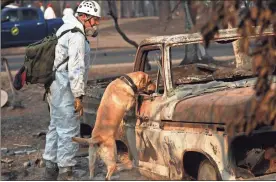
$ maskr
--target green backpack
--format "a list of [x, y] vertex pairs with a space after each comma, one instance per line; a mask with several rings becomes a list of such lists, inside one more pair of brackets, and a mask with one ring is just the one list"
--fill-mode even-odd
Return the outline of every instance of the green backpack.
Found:
[[67, 58], [63, 61], [53, 70], [53, 68], [55, 57], [55, 48], [58, 42], [58, 39], [62, 37], [65, 34], [70, 31], [73, 32], [79, 32], [83, 34], [85, 36], [82, 31], [78, 28], [75, 27], [75, 28], [67, 30], [61, 33], [61, 35], [57, 37], [55, 34], [48, 36], [41, 40], [35, 43], [29, 45], [26, 49], [24, 65], [26, 73], [26, 84], [30, 83], [31, 84], [44, 84], [46, 91], [44, 96], [44, 100], [47, 92], [52, 83], [55, 79], [55, 73], [58, 68], [63, 64], [68, 61], [69, 58]]

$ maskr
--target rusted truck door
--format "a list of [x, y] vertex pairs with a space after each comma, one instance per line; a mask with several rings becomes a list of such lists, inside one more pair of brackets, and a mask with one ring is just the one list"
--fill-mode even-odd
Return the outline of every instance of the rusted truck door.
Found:
[[160, 149], [160, 135], [161, 131], [160, 124], [161, 123], [159, 106], [164, 100], [163, 96], [164, 92], [164, 83], [162, 75], [162, 67], [163, 63], [162, 56], [162, 51], [161, 47], [155, 46], [147, 46], [141, 54], [141, 63], [142, 65], [140, 70], [146, 72], [151, 80], [156, 84], [156, 89], [154, 93], [150, 95], [148, 94], [140, 94], [137, 99], [136, 106], [136, 111], [135, 111], [137, 119], [135, 130], [136, 140], [137, 157], [139, 162], [139, 167], [143, 169], [162, 176], [169, 176], [169, 169], [165, 165], [164, 158]]

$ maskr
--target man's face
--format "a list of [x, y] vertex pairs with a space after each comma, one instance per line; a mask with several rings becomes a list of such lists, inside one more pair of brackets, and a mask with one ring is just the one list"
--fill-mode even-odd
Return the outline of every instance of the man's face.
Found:
[[89, 17], [85, 15], [82, 16], [86, 16], [85, 19], [87, 21], [84, 21], [84, 26], [85, 28], [89, 28], [100, 24], [99, 23], [100, 18], [98, 17]]

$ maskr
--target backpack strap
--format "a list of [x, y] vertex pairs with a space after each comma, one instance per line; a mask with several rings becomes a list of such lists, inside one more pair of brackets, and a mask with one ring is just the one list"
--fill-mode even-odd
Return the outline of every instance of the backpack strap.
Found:
[[69, 29], [64, 31], [57, 37], [59, 39], [60, 38], [64, 35], [72, 30], [73, 29]]
[[[87, 41], [88, 41], [85, 35], [79, 28], [75, 27], [73, 29], [69, 29], [62, 32], [58, 37], [58, 40], [60, 38], [67, 33], [71, 31], [72, 33], [79, 32], [83, 35], [84, 35], [84, 36], [86, 40]], [[69, 57], [68, 57], [64, 60], [58, 65], [57, 66], [55, 70], [55, 71], [63, 64], [69, 60]]]
[[63, 64], [69, 60], [69, 57], [68, 57], [65, 59], [58, 65], [57, 66], [54, 71], [55, 71]]
[[[50, 79], [44, 84], [45, 90], [44, 96], [43, 97], [43, 101], [45, 101], [46, 95], [49, 91], [50, 86], [55, 79], [55, 74], [58, 68], [69, 60], [69, 57], [68, 57], [65, 59], [59, 64], [57, 66], [52, 73]], [[79, 32], [83, 35], [84, 35], [86, 41], [88, 41], [85, 35], [79, 28], [75, 27], [73, 29], [69, 29], [62, 32], [57, 38], [58, 39], [60, 38], [67, 33], [71, 31], [72, 33]]]
[[87, 37], [86, 36], [79, 28], [75, 27], [72, 29], [71, 30], [72, 33], [79, 32], [84, 35], [86, 41], [88, 41]]
[[74, 29], [70, 29], [63, 31], [57, 38], [59, 39], [60, 38], [67, 33], [73, 30]]
[[83, 35], [84, 35], [84, 36], [86, 40], [87, 41], [88, 41], [85, 34], [78, 28], [76, 27], [72, 28], [74, 29], [69, 29], [62, 32], [58, 37], [58, 40], [60, 38], [65, 34], [71, 31], [72, 33], [79, 32]]

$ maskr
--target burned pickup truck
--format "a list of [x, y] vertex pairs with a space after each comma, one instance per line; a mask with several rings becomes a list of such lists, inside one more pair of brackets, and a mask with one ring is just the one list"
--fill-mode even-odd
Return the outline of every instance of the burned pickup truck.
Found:
[[[265, 179], [270, 180], [276, 179], [276, 131], [270, 126], [258, 126], [249, 136], [242, 132], [236, 132], [233, 137], [227, 134], [227, 127], [229, 123], [246, 118], [247, 108], [254, 95], [253, 87], [256, 81], [256, 77], [249, 68], [235, 68], [235, 56], [211, 55], [215, 59], [210, 62], [195, 62], [192, 57], [188, 58], [189, 62], [182, 61], [185, 56], [185, 45], [192, 46], [204, 42], [202, 37], [199, 33], [178, 35], [152, 37], [141, 42], [136, 54], [133, 71], [143, 71], [149, 74], [150, 78], [156, 83], [156, 90], [152, 95], [140, 94], [137, 99], [136, 106], [126, 116], [122, 122], [118, 133], [117, 140], [123, 142], [127, 147], [130, 159], [134, 161], [141, 174], [153, 179], [160, 179], [179, 180], [184, 179], [207, 180], [242, 180], [246, 179], [257, 180]], [[117, 77], [98, 80], [89, 80], [84, 101], [85, 122], [93, 125], [97, 109], [102, 95], [107, 85]], [[236, 33], [236, 29], [220, 30], [219, 35], [214, 38], [211, 46], [223, 46], [215, 42], [231, 41], [242, 38]], [[266, 31], [263, 35], [272, 35], [271, 31]], [[152, 68], [145, 67], [147, 61]], [[276, 80], [273, 75], [274, 85]]]

